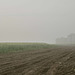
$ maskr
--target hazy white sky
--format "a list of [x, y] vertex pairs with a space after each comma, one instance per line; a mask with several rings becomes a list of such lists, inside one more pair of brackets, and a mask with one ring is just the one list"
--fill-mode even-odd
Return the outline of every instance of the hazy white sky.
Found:
[[73, 33], [75, 32], [75, 0], [0, 0], [0, 41], [41, 41], [50, 43], [54, 43], [56, 38], [59, 37], [63, 36], [67, 36], [68, 34]]

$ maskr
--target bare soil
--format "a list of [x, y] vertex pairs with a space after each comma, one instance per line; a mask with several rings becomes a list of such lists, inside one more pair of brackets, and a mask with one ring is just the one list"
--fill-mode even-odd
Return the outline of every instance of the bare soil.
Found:
[[73, 46], [68, 46], [70, 47], [66, 46], [59, 46], [61, 47], [49, 48], [51, 49], [38, 50], [24, 51], [8, 53], [0, 54], [0, 75], [75, 75], [75, 47]]

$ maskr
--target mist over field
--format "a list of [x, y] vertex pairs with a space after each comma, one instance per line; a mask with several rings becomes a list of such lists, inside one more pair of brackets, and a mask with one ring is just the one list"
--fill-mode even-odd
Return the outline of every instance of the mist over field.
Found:
[[75, 0], [0, 0], [0, 75], [75, 75]]
[[23, 41], [28, 42], [42, 42], [51, 43], [55, 43], [56, 38], [64, 36], [62, 37], [64, 37], [70, 34], [70, 33], [74, 33], [75, 31], [75, 0], [0, 0], [0, 40], [1, 42], [6, 41], [20, 41], [25, 42]]

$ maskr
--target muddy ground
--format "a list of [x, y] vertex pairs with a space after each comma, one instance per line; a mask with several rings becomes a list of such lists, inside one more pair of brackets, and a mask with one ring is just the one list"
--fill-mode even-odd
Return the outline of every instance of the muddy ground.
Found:
[[16, 52], [0, 54], [0, 75], [75, 75], [75, 47], [73, 46], [60, 46], [62, 47], [58, 47], [42, 50], [32, 50], [30, 51]]

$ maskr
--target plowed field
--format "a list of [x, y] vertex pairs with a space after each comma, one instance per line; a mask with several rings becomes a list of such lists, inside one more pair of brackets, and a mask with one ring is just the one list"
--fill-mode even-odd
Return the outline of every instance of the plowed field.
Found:
[[48, 49], [38, 50], [32, 50], [16, 52], [6, 53], [3, 54], [2, 52], [0, 55], [0, 75], [75, 75], [75, 47], [73, 46], [68, 46], [70, 47], [66, 46], [59, 46], [61, 47], [56, 47]]

